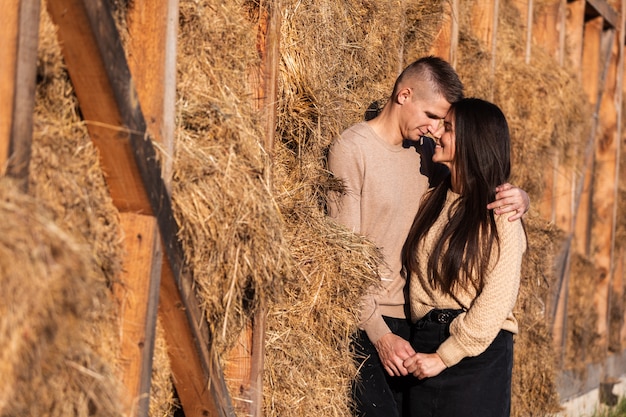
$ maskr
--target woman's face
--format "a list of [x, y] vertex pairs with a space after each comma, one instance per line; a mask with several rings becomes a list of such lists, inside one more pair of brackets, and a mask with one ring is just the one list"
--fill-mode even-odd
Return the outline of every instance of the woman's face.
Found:
[[449, 111], [444, 120], [444, 131], [440, 139], [437, 141], [432, 159], [435, 163], [441, 163], [447, 166], [452, 171], [452, 167], [455, 157], [455, 128], [453, 111]]

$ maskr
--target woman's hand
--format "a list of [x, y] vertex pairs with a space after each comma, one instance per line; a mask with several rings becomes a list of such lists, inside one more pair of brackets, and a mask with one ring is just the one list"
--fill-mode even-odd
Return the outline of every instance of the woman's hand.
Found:
[[437, 353], [428, 354], [420, 353], [416, 353], [416, 354], [408, 358], [404, 362], [404, 367], [412, 374], [419, 379], [422, 379], [436, 376], [447, 368]]

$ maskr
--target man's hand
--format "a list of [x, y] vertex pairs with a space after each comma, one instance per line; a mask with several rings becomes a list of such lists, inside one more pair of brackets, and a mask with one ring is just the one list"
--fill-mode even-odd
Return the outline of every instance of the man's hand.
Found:
[[405, 376], [409, 374], [409, 371], [403, 365], [404, 360], [405, 360], [416, 353], [408, 341], [392, 333], [387, 333], [378, 340], [375, 344], [377, 350], [382, 364], [387, 373], [391, 376]]
[[507, 218], [510, 222], [521, 218], [528, 210], [530, 206], [530, 200], [528, 194], [523, 190], [508, 183], [496, 187], [496, 200], [487, 206], [488, 209], [494, 209], [494, 214], [514, 213]]
[[446, 369], [446, 366], [437, 353], [428, 354], [420, 353], [415, 354], [404, 361], [405, 368], [412, 374], [419, 379], [436, 376]]

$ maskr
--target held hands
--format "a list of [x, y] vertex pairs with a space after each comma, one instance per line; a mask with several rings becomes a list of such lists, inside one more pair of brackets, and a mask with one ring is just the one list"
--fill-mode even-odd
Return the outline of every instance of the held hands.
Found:
[[530, 206], [530, 202], [528, 194], [523, 190], [508, 183], [496, 187], [496, 200], [486, 206], [489, 209], [494, 209], [494, 214], [514, 213], [507, 218], [510, 222], [521, 218], [528, 210]]
[[387, 373], [391, 376], [405, 376], [409, 374], [409, 372], [403, 364], [406, 359], [415, 354], [415, 352], [408, 341], [392, 333], [387, 333], [378, 340], [375, 344], [377, 350], [382, 364]]
[[428, 354], [422, 353], [417, 353], [404, 361], [405, 368], [412, 374], [419, 379], [422, 379], [436, 376], [446, 369], [446, 366], [437, 353]]

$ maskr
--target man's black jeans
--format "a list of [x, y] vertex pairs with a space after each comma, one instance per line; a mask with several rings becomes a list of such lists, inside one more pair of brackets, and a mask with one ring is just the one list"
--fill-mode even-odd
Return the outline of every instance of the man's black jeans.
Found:
[[[359, 331], [355, 339], [354, 344], [359, 375], [353, 386], [353, 397], [357, 408], [355, 415], [361, 417], [400, 417], [406, 414], [407, 405], [405, 399], [414, 376], [409, 375], [405, 377], [389, 376], [382, 365], [376, 349], [364, 331]], [[410, 322], [406, 319], [383, 317], [393, 333], [408, 341], [410, 334]]]

